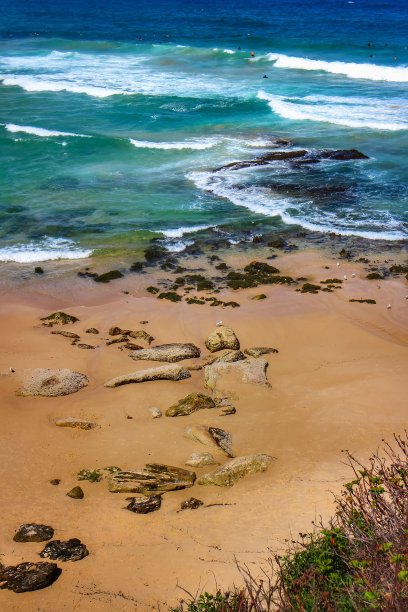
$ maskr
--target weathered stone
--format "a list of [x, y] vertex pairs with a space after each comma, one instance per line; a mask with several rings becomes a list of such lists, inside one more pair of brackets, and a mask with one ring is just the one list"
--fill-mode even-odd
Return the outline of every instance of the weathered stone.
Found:
[[128, 334], [131, 338], [136, 339], [141, 339], [145, 341], [150, 345], [154, 340], [154, 338], [144, 330], [135, 330], [137, 331], [132, 331]]
[[203, 506], [204, 504], [201, 500], [191, 497], [191, 498], [181, 503], [180, 509], [181, 511], [189, 509], [198, 509], [198, 508]]
[[200, 356], [200, 350], [194, 345], [190, 343], [171, 343], [169, 344], [165, 344], [154, 347], [143, 349], [130, 353], [130, 357], [135, 360], [148, 360], [169, 362], [171, 363], [180, 361], [186, 359], [196, 358]]
[[138, 350], [143, 348], [142, 346], [129, 342], [127, 342], [127, 343], [122, 346], [124, 347], [119, 347], [120, 349], [124, 348], [128, 350]]
[[78, 472], [77, 477], [78, 481], [85, 481], [85, 480], [93, 483], [101, 481], [103, 476], [101, 470], [97, 469], [83, 469]]
[[26, 396], [47, 396], [49, 397], [66, 395], [77, 392], [88, 384], [88, 380], [86, 376], [78, 372], [67, 369], [56, 369], [34, 368], [23, 371], [22, 380], [22, 386], [18, 392], [19, 395]]
[[73, 538], [66, 541], [54, 540], [48, 543], [39, 554], [43, 558], [49, 558], [53, 560], [59, 560], [64, 562], [69, 561], [76, 561], [80, 560], [89, 554], [89, 552], [85, 545], [77, 538]]
[[198, 371], [203, 369], [203, 367], [201, 364], [197, 363], [194, 363], [196, 364], [186, 365], [186, 368], [190, 371]]
[[114, 474], [109, 478], [108, 483], [109, 491], [116, 493], [124, 492], [129, 493], [138, 493], [147, 494], [151, 492], [163, 492], [188, 488], [194, 485], [196, 477], [195, 473], [181, 468], [159, 464], [146, 464], [145, 468], [139, 471], [122, 471]]
[[86, 333], [91, 334], [99, 334], [99, 333], [98, 329], [94, 328], [88, 328], [86, 331]]
[[117, 326], [114, 326], [109, 329], [108, 334], [112, 336], [121, 335], [125, 336], [130, 334], [131, 332], [131, 330], [124, 330]]
[[45, 525], [32, 523], [34, 524], [27, 524], [21, 525], [15, 534], [13, 540], [17, 542], [40, 542], [49, 540], [53, 537], [54, 533], [54, 529], [52, 527]]
[[74, 417], [63, 417], [54, 420], [54, 424], [59, 427], [68, 427], [81, 429], [85, 430], [89, 430], [98, 427], [98, 423], [88, 421]]
[[204, 425], [200, 425], [198, 426], [190, 426], [185, 429], [184, 436], [190, 439], [223, 451], [230, 457], [234, 457], [232, 450], [232, 437], [230, 433], [224, 430]]
[[153, 408], [150, 408], [150, 413], [153, 419], [154, 418], [158, 418], [162, 417], [162, 412], [159, 408], [155, 407], [151, 407]]
[[228, 406], [222, 409], [222, 414], [221, 412], [220, 416], [226, 416], [236, 414], [236, 412], [237, 412], [235, 407], [231, 405], [232, 406]]
[[141, 514], [145, 514], [159, 510], [161, 506], [162, 500], [161, 495], [153, 495], [149, 496], [134, 497], [126, 498], [126, 500], [131, 502], [125, 508], [135, 513]]
[[68, 491], [66, 495], [74, 499], [83, 499], [84, 497], [84, 493], [81, 487], [79, 486], [75, 486], [69, 492]]
[[214, 472], [203, 475], [198, 479], [197, 483], [201, 485], [231, 486], [241, 478], [249, 474], [266, 471], [272, 459], [269, 455], [263, 454], [257, 454], [253, 455], [234, 458], [215, 470]]
[[96, 348], [95, 346], [84, 343], [83, 343], [76, 344], [76, 346], [81, 349], [87, 350], [91, 350]]
[[239, 378], [237, 379], [245, 383], [259, 385], [269, 385], [266, 375], [266, 370], [269, 364], [266, 360], [259, 358], [250, 358], [243, 361], [228, 363], [222, 362], [213, 364], [204, 368], [205, 372], [205, 381], [208, 388], [215, 390], [220, 377], [222, 384], [226, 384], [222, 376], [226, 374], [232, 374]]
[[167, 417], [185, 416], [202, 409], [212, 409], [216, 407], [214, 400], [210, 396], [198, 393], [191, 393], [177, 402], [177, 403], [171, 406], [166, 412]]
[[232, 329], [223, 325], [219, 325], [210, 335], [205, 342], [206, 347], [210, 352], [214, 352], [219, 351], [223, 349], [239, 350], [240, 344], [238, 339]]
[[117, 338], [114, 338], [106, 341], [106, 345], [109, 346], [113, 344], [124, 343], [128, 342], [128, 336], [124, 335]]
[[54, 335], [60, 335], [69, 338], [75, 339], [79, 339], [80, 337], [79, 335], [72, 332], [70, 332], [63, 330], [54, 330], [50, 333]]
[[256, 358], [266, 354], [274, 354], [279, 352], [277, 349], [269, 347], [252, 347], [254, 348], [249, 348], [244, 350], [244, 353], [249, 356], [254, 357]]
[[49, 482], [51, 485], [56, 486], [60, 484], [61, 480], [62, 479], [55, 478], [53, 480], [52, 478]]
[[181, 366], [173, 365], [168, 366], [163, 366], [156, 368], [152, 368], [131, 373], [114, 378], [106, 382], [104, 386], [111, 388], [117, 387], [125, 384], [146, 382], [146, 381], [169, 380], [177, 381], [189, 378], [191, 375], [187, 369]]
[[204, 366], [219, 362], [226, 362], [230, 363], [246, 359], [245, 355], [241, 351], [237, 350], [225, 349], [205, 356], [204, 357], [202, 362]]
[[42, 562], [36, 563], [25, 562], [14, 566], [2, 566], [0, 563], [0, 589], [6, 589], [14, 591], [16, 593], [20, 593], [38, 590], [46, 587], [52, 584], [60, 575], [61, 571], [55, 563], [47, 563]]
[[198, 468], [213, 465], [218, 465], [219, 463], [215, 459], [211, 453], [207, 452], [193, 452], [187, 460], [185, 465]]
[[255, 301], [259, 301], [263, 300], [267, 298], [266, 294], [262, 293], [260, 294], [254, 295], [251, 299]]
[[124, 276], [120, 271], [116, 270], [113, 270], [106, 272], [95, 277], [94, 276], [94, 281], [96, 282], [103, 283], [107, 283], [111, 281], [116, 279], [121, 278]]
[[80, 320], [76, 317], [68, 314], [61, 311], [58, 311], [40, 319], [42, 321], [44, 321], [53, 325], [56, 324], [61, 324], [63, 325], [77, 322]]

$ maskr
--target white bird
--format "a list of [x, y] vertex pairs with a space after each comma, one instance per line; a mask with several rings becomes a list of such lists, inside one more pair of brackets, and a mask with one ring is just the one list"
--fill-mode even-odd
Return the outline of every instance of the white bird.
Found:
[[347, 280], [347, 276], [345, 275], [343, 276], [344, 280]]
[[340, 262], [337, 262], [336, 266], [337, 265], [338, 268], [340, 266]]
[[354, 274], [353, 272], [351, 275], [352, 278], [355, 278], [356, 276], [355, 272]]
[[391, 309], [391, 304], [389, 304], [385, 307], [388, 309]]
[[218, 321], [216, 324], [216, 326], [222, 326], [223, 324], [223, 322], [222, 321]]

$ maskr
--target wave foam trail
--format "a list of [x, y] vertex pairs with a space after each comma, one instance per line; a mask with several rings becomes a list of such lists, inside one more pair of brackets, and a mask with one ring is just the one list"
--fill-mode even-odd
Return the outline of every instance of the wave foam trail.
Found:
[[37, 242], [31, 242], [27, 244], [21, 244], [0, 248], [0, 261], [5, 262], [28, 263], [32, 263], [64, 259], [80, 259], [89, 257], [92, 253], [92, 250], [79, 248], [73, 241], [68, 239], [44, 237], [43, 239]]
[[274, 67], [288, 69], [321, 71], [333, 74], [343, 75], [349, 78], [379, 81], [400, 82], [408, 82], [408, 67], [404, 66], [388, 66], [365, 63], [361, 63], [334, 61], [315, 60], [301, 57], [288, 56], [283, 54], [270, 53], [262, 57], [274, 62]]
[[67, 132], [52, 130], [48, 130], [48, 129], [29, 126], [22, 126], [10, 123], [4, 125], [5, 129], [12, 133], [19, 133], [21, 132], [41, 137], [71, 137], [90, 138], [91, 136], [87, 135]]
[[131, 144], [137, 148], [157, 149], [166, 150], [181, 150], [185, 149], [202, 150], [211, 148], [216, 145], [218, 141], [217, 139], [208, 138], [206, 139], [198, 140], [194, 140], [179, 142], [163, 142], [141, 141], [133, 139], [130, 139]]
[[308, 120], [323, 122], [354, 128], [365, 128], [377, 130], [391, 131], [408, 130], [408, 113], [403, 101], [397, 100], [382, 100], [333, 96], [307, 96], [303, 98], [295, 97], [286, 97], [267, 93], [261, 90], [257, 95], [258, 99], [265, 100], [273, 112], [286, 119], [299, 121]]
[[213, 227], [212, 225], [196, 225], [198, 226], [182, 227], [173, 229], [163, 230], [159, 232], [168, 238], [181, 238], [183, 235], [193, 233], [202, 230], [209, 229]]

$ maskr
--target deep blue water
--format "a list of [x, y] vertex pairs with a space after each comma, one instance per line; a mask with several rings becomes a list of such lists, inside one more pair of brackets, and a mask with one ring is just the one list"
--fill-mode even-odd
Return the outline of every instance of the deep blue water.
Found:
[[[235, 228], [283, 228], [289, 224], [317, 230], [398, 239], [408, 235], [408, 171], [405, 159], [408, 142], [408, 5], [400, 2], [360, 1], [209, 1], [61, 1], [0, 1], [0, 260], [35, 261], [59, 257], [79, 257], [92, 251], [137, 248], [145, 240], [163, 231], [169, 248], [180, 249], [189, 237], [187, 231], [210, 226], [226, 231], [233, 241]], [[283, 161], [264, 166], [213, 173], [214, 169], [232, 161], [250, 159], [271, 150], [275, 136], [291, 140], [295, 149], [358, 148], [370, 159], [341, 162], [326, 161], [303, 166]]]

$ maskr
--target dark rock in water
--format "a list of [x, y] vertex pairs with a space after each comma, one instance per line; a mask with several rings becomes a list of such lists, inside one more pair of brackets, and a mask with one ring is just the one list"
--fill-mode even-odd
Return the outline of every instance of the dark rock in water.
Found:
[[161, 495], [151, 495], [153, 496], [131, 497], [125, 499], [131, 502], [125, 508], [135, 513], [144, 514], [156, 511], [161, 507], [162, 499]]
[[348, 150], [335, 150], [331, 151], [329, 150], [325, 151], [325, 150], [318, 152], [318, 157], [321, 159], [328, 159], [342, 161], [352, 160], [359, 159], [369, 159], [369, 157], [359, 151], [355, 149], [350, 149]]
[[138, 471], [121, 471], [111, 475], [108, 484], [110, 491], [116, 493], [124, 492], [148, 494], [151, 492], [163, 492], [175, 490], [179, 490], [193, 486], [197, 475], [193, 472], [177, 467], [160, 464], [146, 464], [145, 469]]
[[193, 497], [191, 497], [191, 498], [181, 503], [180, 509], [181, 511], [189, 509], [196, 509], [204, 505], [204, 503], [200, 500]]
[[86, 333], [93, 334], [99, 334], [99, 333], [98, 329], [94, 328], [88, 328], [86, 331]]
[[83, 499], [84, 497], [84, 493], [81, 487], [79, 486], [75, 486], [69, 492], [68, 491], [66, 495], [74, 499]]
[[120, 271], [116, 270], [112, 270], [112, 271], [107, 272], [97, 276], [94, 279], [95, 282], [103, 283], [107, 283], [111, 281], [116, 279], [121, 278], [124, 276]]
[[33, 591], [44, 588], [52, 584], [60, 575], [61, 571], [55, 563], [40, 562], [36, 563], [25, 562], [14, 566], [2, 566], [0, 563], [0, 589], [7, 589], [19, 593]]
[[238, 162], [232, 162], [230, 163], [215, 169], [214, 172], [228, 169], [233, 170], [243, 169], [248, 167], [265, 165], [273, 161], [289, 160], [293, 159], [302, 158], [306, 156], [308, 152], [304, 150], [276, 151], [270, 152], [252, 160], [246, 160]]
[[40, 266], [38, 266], [34, 268], [34, 272], [37, 274], [43, 274], [44, 272], [43, 268]]
[[152, 242], [151, 244], [144, 252], [145, 259], [148, 261], [156, 261], [167, 255], [168, 255], [168, 251], [163, 247]]
[[16, 533], [13, 538], [14, 541], [19, 542], [40, 542], [49, 540], [54, 536], [54, 531], [52, 527], [45, 525], [32, 523], [34, 524], [27, 524], [21, 525]]
[[142, 271], [144, 267], [144, 263], [142, 262], [135, 262], [130, 266], [129, 270], [133, 272], [138, 272]]
[[53, 324], [61, 324], [63, 325], [77, 322], [80, 320], [76, 317], [68, 314], [61, 311], [58, 311], [40, 319], [42, 321]]
[[54, 540], [48, 543], [40, 553], [39, 553], [42, 558], [49, 558], [53, 560], [59, 560], [64, 562], [69, 561], [76, 561], [80, 560], [89, 554], [89, 552], [84, 544], [77, 538], [73, 538], [66, 541]]
[[286, 246], [286, 242], [283, 238], [279, 237], [268, 242], [268, 246], [277, 249], [282, 249]]
[[339, 257], [343, 259], [351, 259], [352, 257], [352, 253], [349, 251], [343, 248], [344, 249], [341, 249], [339, 253]]
[[199, 410], [206, 409], [212, 409], [216, 407], [214, 400], [210, 396], [199, 393], [191, 393], [177, 402], [177, 403], [171, 406], [166, 412], [166, 416], [170, 417], [183, 416], [189, 415]]

